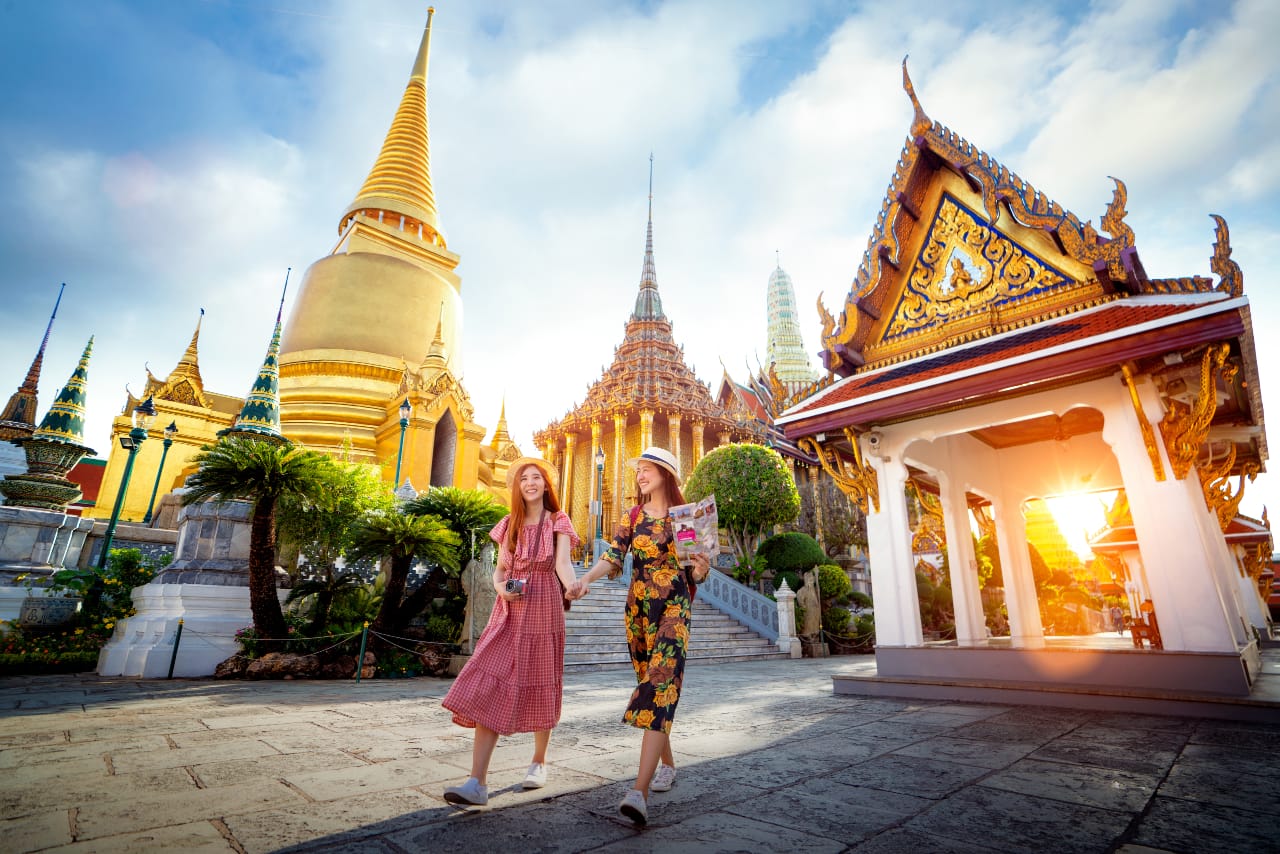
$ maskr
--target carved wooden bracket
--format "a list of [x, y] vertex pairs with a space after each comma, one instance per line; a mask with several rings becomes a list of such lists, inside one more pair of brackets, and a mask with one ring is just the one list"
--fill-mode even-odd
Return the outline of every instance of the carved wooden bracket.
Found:
[[817, 457], [823, 468], [833, 480], [839, 489], [860, 506], [864, 513], [880, 511], [877, 475], [873, 467], [863, 462], [857, 434], [851, 429], [846, 427], [843, 432], [853, 449], [854, 461], [846, 459], [830, 444], [825, 446], [812, 437], [805, 437], [798, 440], [797, 444], [802, 450]]
[[1217, 407], [1216, 380], [1220, 371], [1223, 384], [1231, 384], [1239, 366], [1225, 362], [1230, 350], [1229, 343], [1224, 342], [1207, 348], [1201, 361], [1199, 393], [1194, 407], [1176, 400], [1171, 401], [1169, 408], [1159, 425], [1175, 478], [1183, 479], [1192, 467], [1206, 438]]
[[1131, 399], [1145, 446], [1151, 462], [1155, 479], [1159, 482], [1165, 481], [1165, 474], [1156, 442], [1153, 428], [1146, 416], [1136, 389], [1132, 367], [1126, 363], [1121, 367], [1124, 381], [1129, 391]]

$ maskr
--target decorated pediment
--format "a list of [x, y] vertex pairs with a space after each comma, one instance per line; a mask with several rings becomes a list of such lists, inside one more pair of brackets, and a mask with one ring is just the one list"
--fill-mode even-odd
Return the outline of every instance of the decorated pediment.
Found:
[[1061, 206], [987, 154], [925, 114], [903, 63], [903, 84], [916, 113], [850, 292], [833, 314], [819, 297], [824, 364], [829, 372], [843, 376], [1054, 317], [1129, 294], [1202, 293], [1215, 290], [1237, 297], [1241, 292], [1239, 270], [1231, 260], [1225, 223], [1217, 216], [1218, 233], [1211, 265], [1220, 281], [1198, 277], [1150, 280], [1138, 259], [1135, 234], [1125, 221], [1128, 190], [1120, 180], [1097, 228]]

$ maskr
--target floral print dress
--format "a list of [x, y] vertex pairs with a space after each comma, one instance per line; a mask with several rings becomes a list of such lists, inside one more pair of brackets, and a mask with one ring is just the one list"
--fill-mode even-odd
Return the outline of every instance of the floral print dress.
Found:
[[655, 518], [636, 506], [617, 526], [611, 546], [601, 557], [620, 569], [629, 550], [632, 555], [632, 577], [625, 613], [626, 632], [637, 683], [622, 720], [635, 727], [670, 733], [679, 696], [688, 647], [692, 604], [697, 586], [677, 561], [669, 517]]

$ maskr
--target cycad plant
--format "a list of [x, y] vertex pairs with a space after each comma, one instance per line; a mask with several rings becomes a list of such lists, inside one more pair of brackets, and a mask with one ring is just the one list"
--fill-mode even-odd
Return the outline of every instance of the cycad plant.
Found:
[[277, 649], [279, 645], [269, 641], [285, 638], [287, 631], [277, 592], [275, 573], [275, 508], [284, 495], [315, 496], [327, 480], [325, 473], [332, 462], [322, 454], [296, 447], [290, 443], [229, 435], [213, 446], [207, 446], [193, 459], [200, 468], [187, 482], [187, 490], [182, 500], [187, 505], [203, 501], [241, 499], [252, 502], [249, 566], [250, 603], [255, 629], [261, 638], [270, 639], [263, 644], [264, 649]]
[[459, 538], [439, 517], [410, 515], [399, 512], [376, 512], [368, 515], [352, 532], [352, 543], [346, 556], [353, 561], [386, 558], [386, 583], [382, 604], [371, 630], [387, 634], [400, 634], [411, 618], [423, 609], [429, 600], [425, 584], [409, 596], [405, 595], [409, 573], [414, 562], [418, 561], [452, 570], [457, 568]]

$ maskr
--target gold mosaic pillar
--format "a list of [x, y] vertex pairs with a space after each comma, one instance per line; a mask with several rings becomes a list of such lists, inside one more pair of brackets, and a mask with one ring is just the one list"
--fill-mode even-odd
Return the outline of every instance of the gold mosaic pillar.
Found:
[[[682, 460], [681, 449], [681, 438], [680, 434], [682, 422], [681, 416], [677, 414], [669, 414], [668, 419], [670, 442], [670, 450], [678, 462]], [[682, 475], [687, 477], [691, 470], [685, 470], [681, 462]]]
[[641, 411], [640, 415], [641, 431], [641, 448], [649, 448], [653, 443], [653, 425], [654, 411], [646, 409]]
[[704, 424], [700, 421], [695, 421], [692, 425], [692, 463], [695, 468], [704, 454]]
[[[822, 504], [819, 493], [820, 479], [821, 475], [818, 466], [807, 466], [815, 515], [815, 538], [825, 551], [825, 542], [823, 534], [823, 519]], [[793, 474], [794, 480], [794, 460], [792, 460]]]
[[624, 511], [626, 498], [626, 491], [624, 485], [624, 476], [626, 457], [626, 432], [627, 418], [625, 414], [616, 414], [613, 416], [615, 445], [613, 467], [612, 501], [613, 515], [619, 518]]
[[575, 437], [574, 433], [566, 433], [565, 438], [564, 463], [563, 469], [561, 491], [561, 506], [571, 513], [572, 501], [573, 472]]

